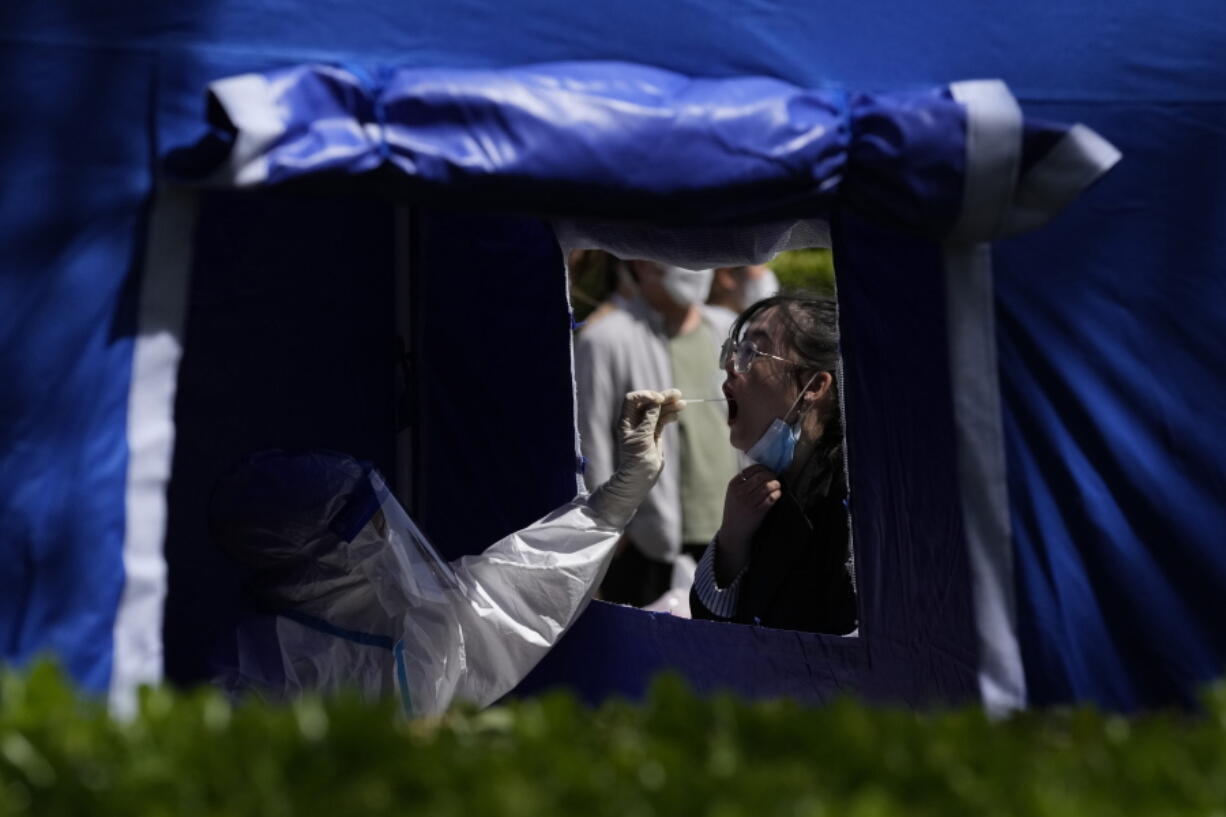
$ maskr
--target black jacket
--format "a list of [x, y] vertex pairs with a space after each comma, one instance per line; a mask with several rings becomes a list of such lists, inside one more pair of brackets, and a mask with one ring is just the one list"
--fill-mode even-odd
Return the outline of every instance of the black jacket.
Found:
[[848, 517], [844, 502], [846, 494], [840, 448], [817, 448], [804, 467], [799, 483], [809, 486], [808, 495], [798, 499], [785, 485], [782, 499], [769, 511], [752, 540], [750, 562], [741, 580], [736, 613], [731, 619], [723, 619], [706, 609], [696, 591], [690, 592], [692, 618], [723, 620], [794, 630], [845, 635], [856, 627], [856, 600], [846, 564], [848, 553]]

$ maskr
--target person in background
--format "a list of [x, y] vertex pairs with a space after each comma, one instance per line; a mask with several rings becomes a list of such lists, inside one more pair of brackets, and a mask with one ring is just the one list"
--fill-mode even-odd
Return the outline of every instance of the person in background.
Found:
[[710, 293], [707, 303], [712, 306], [722, 307], [736, 314], [740, 313], [757, 301], [775, 295], [780, 289], [779, 281], [769, 266], [763, 265], [723, 267], [715, 269]]
[[[712, 282], [710, 270], [694, 271], [638, 260], [622, 263], [623, 294], [616, 299], [616, 307], [585, 327], [575, 339], [575, 365], [581, 450], [586, 459], [585, 478], [589, 487], [602, 483], [610, 474], [617, 455], [616, 419], [622, 395], [631, 390], [679, 388], [684, 396], [695, 398], [718, 396], [718, 347], [734, 317], [729, 312], [704, 305]], [[735, 454], [724, 442], [726, 411], [721, 402], [696, 404], [664, 431], [664, 445], [676, 467], [666, 470], [629, 525], [599, 594], [605, 600], [638, 606], [651, 604], [671, 589], [674, 562], [687, 546], [696, 559], [720, 524], [725, 483], [737, 469]]]
[[690, 600], [692, 617], [731, 621], [804, 631], [840, 634], [850, 633], [857, 625], [856, 601], [848, 565], [849, 527], [841, 410], [835, 373], [838, 365], [837, 305], [833, 297], [779, 294], [754, 304], [736, 320], [721, 352], [731, 444], [756, 462], [728, 481], [720, 528], [698, 563]]

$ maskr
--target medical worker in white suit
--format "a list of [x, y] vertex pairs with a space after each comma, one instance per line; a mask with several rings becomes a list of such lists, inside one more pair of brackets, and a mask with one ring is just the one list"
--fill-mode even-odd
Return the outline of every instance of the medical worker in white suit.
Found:
[[616, 542], [664, 467], [660, 432], [685, 407], [678, 391], [629, 393], [623, 402], [617, 470], [604, 483], [533, 524], [494, 543], [481, 554], [444, 562], [388, 491], [378, 473], [347, 456], [325, 452], [291, 455], [275, 451], [255, 456], [218, 484], [210, 505], [210, 527], [216, 543], [249, 570], [248, 588], [274, 624], [271, 640], [266, 615], [262, 630], [239, 626], [235, 662], [223, 674], [226, 685], [287, 697], [305, 691], [356, 688], [369, 698], [396, 695], [409, 715], [441, 714], [454, 699], [487, 706], [508, 692], [530, 671], [582, 612], [607, 569]]

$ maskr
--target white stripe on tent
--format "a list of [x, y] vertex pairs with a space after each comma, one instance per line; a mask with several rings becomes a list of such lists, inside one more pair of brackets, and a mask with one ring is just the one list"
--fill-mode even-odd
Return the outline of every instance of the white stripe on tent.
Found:
[[996, 351], [995, 314], [990, 246], [984, 242], [996, 234], [1012, 199], [1017, 176], [1021, 142], [1021, 111], [1003, 83], [984, 81], [951, 85], [954, 97], [967, 107], [967, 172], [960, 220], [945, 248], [945, 280], [951, 378], [958, 450], [959, 488], [971, 569], [979, 649], [979, 684], [984, 705], [990, 712], [999, 713], [1026, 706], [1025, 678], [1017, 639], [1012, 547]]
[[1019, 106], [1003, 82], [995, 79], [954, 83], [950, 86], [953, 97], [967, 109], [966, 168], [962, 206], [959, 219], [948, 239], [955, 242], [978, 242], [991, 240], [999, 235], [1001, 223], [1012, 202], [1018, 175], [1022, 135], [1022, 114]]
[[1040, 226], [1122, 158], [1120, 151], [1092, 130], [1080, 124], [1075, 124], [1045, 156], [1030, 169], [1020, 181], [1013, 201], [1004, 223], [1004, 232], [1011, 235], [1031, 230]]
[[125, 504], [126, 516], [123, 558], [126, 579], [115, 622], [113, 663], [109, 699], [112, 711], [123, 717], [134, 713], [138, 686], [160, 682], [163, 671], [162, 621], [166, 584], [166, 565], [163, 551], [166, 528], [167, 505], [166, 490], [170, 476], [174, 438], [173, 412], [191, 259], [191, 251], [197, 199], [194, 193], [166, 188], [158, 193], [150, 216], [128, 406], [127, 436], [129, 451]]
[[971, 566], [980, 658], [979, 679], [982, 698], [989, 711], [1000, 713], [1023, 707], [1026, 701], [1025, 680], [1016, 632], [1012, 547], [996, 352], [993, 282], [989, 244], [970, 245], [948, 245], [945, 250], [945, 279], [950, 361], [958, 445], [958, 465], [962, 513]]
[[209, 89], [219, 102], [237, 131], [226, 165], [218, 169], [210, 181], [219, 185], [243, 187], [262, 185], [267, 179], [268, 173], [267, 150], [284, 134], [285, 124], [280, 117], [281, 109], [278, 98], [279, 89], [270, 80], [259, 74], [246, 74], [215, 81], [209, 85]]

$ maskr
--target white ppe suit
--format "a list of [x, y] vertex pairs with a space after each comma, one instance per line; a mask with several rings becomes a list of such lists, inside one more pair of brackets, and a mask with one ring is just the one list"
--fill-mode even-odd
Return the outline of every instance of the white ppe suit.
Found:
[[583, 610], [606, 570], [618, 537], [663, 468], [659, 434], [684, 405], [675, 392], [634, 392], [626, 396], [621, 426], [623, 455], [617, 471], [589, 496], [581, 496], [527, 527], [503, 538], [479, 554], [444, 562], [393, 497], [376, 471], [342, 455], [322, 451], [295, 456], [273, 451], [258, 455], [217, 486], [211, 509], [211, 528], [220, 545], [254, 572], [251, 590], [275, 616], [272, 634], [241, 626], [236, 636], [236, 662], [220, 679], [231, 688], [252, 688], [277, 697], [354, 687], [369, 698], [396, 694], [409, 715], [439, 715], [456, 699], [486, 706], [510, 691], [560, 638]]

